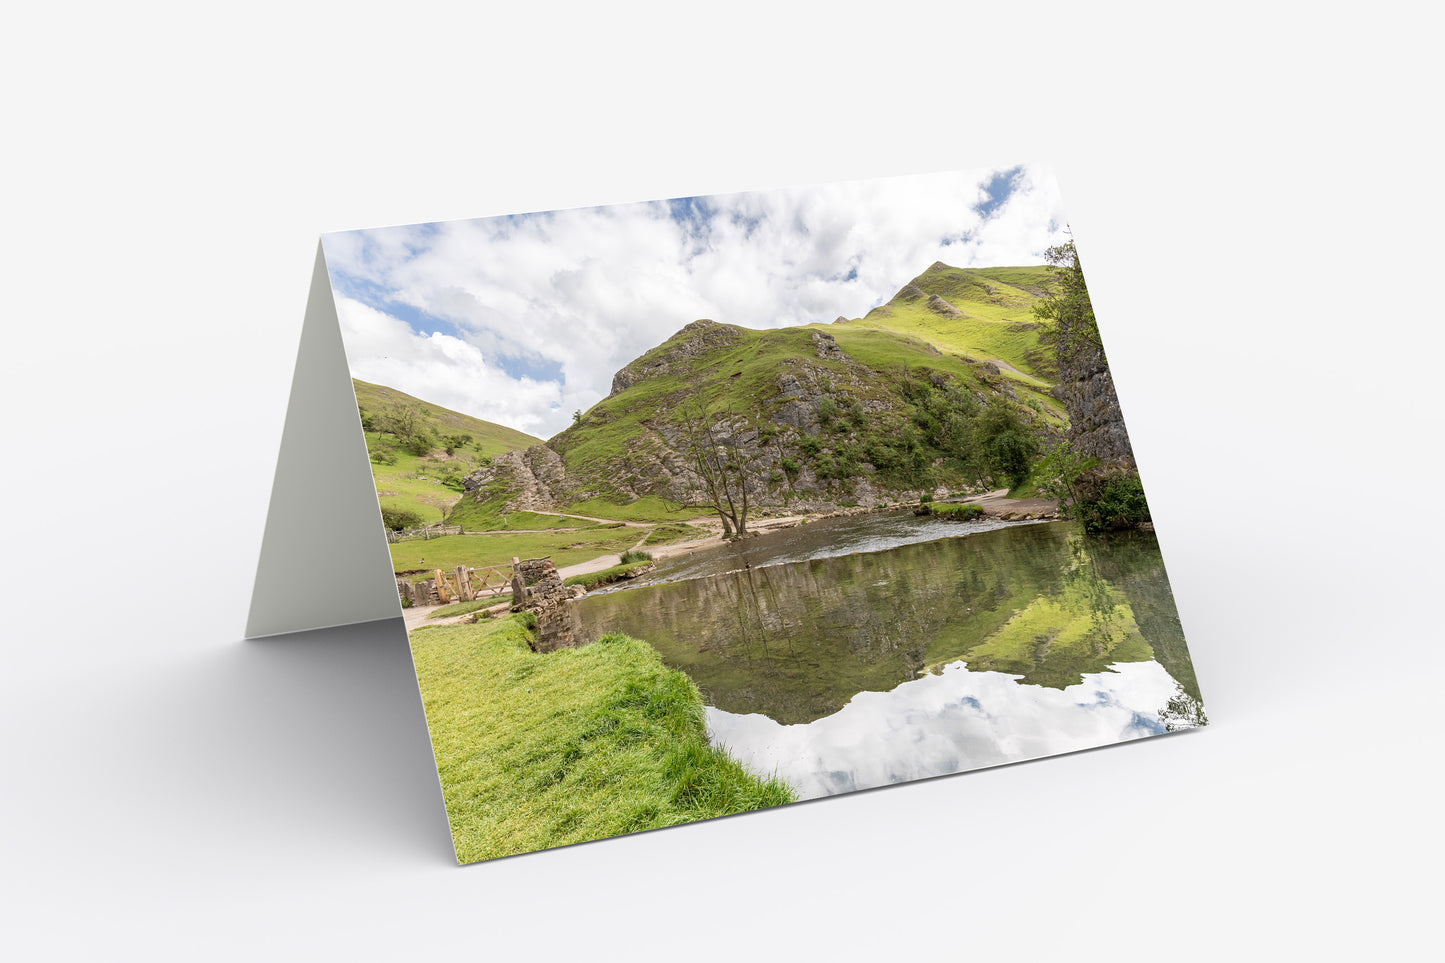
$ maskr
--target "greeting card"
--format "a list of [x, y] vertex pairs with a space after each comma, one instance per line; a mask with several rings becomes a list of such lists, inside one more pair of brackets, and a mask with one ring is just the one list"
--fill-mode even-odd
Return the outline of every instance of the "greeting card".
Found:
[[1083, 270], [1088, 240], [1071, 235], [1051, 174], [1023, 166], [326, 234], [317, 259], [247, 635], [403, 616], [459, 862], [470, 862], [1137, 739], [1207, 723]]

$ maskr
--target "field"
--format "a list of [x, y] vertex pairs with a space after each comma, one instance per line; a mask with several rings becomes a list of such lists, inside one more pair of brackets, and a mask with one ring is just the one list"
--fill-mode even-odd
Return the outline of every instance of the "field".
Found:
[[613, 552], [621, 553], [642, 539], [645, 533], [638, 528], [598, 526], [584, 532], [502, 535], [450, 535], [427, 539], [416, 539], [389, 545], [395, 571], [444, 569], [448, 571], [463, 564], [473, 567], [510, 565], [512, 557], [527, 558], [550, 557], [558, 569]]

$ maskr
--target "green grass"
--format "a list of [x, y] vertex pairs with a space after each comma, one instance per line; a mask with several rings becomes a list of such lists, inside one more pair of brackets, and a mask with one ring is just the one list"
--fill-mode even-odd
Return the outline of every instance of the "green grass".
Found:
[[513, 429], [454, 411], [409, 395], [393, 388], [351, 379], [359, 408], [380, 415], [390, 407], [397, 405], [417, 408], [423, 422], [437, 436], [464, 434], [471, 434], [474, 440], [466, 447], [482, 456], [494, 456], [510, 450], [523, 449], [541, 443], [541, 439]]
[[761, 781], [706, 741], [702, 700], [695, 685], [682, 673], [665, 668], [656, 652], [645, 643], [623, 636], [608, 636], [590, 646], [543, 655], [530, 651], [527, 631], [513, 618], [490, 623], [434, 627], [411, 635], [411, 645], [459, 863], [466, 863], [769, 807], [796, 800], [795, 792], [778, 780]]
[[555, 529], [583, 529], [595, 527], [596, 523], [582, 518], [565, 517], [558, 514], [521, 511], [504, 512], [503, 507], [510, 498], [509, 492], [501, 491], [496, 495], [479, 503], [470, 496], [464, 496], [452, 507], [447, 516], [447, 523], [461, 525], [467, 531], [548, 530]]
[[985, 513], [983, 508], [975, 504], [933, 504], [931, 510], [933, 515], [942, 518], [965, 521], [983, 517]]
[[489, 607], [497, 603], [496, 599], [455, 603], [450, 605], [443, 606], [429, 613], [428, 618], [433, 619], [446, 618], [465, 614]]
[[704, 537], [708, 534], [706, 530], [690, 525], [682, 523], [660, 524], [650, 532], [643, 543], [643, 547], [668, 544], [683, 541], [689, 541]]
[[[675, 503], [656, 496], [645, 496], [629, 502], [620, 502], [599, 498], [575, 502], [564, 510], [569, 513], [612, 520], [643, 522], [677, 522], [682, 519], [698, 517], [703, 511], [695, 507], [679, 506]], [[579, 520], [573, 521], [579, 524], [587, 524]]]
[[1053, 286], [1052, 276], [1046, 266], [966, 269], [936, 265], [909, 283], [929, 295], [938, 295], [963, 314], [951, 317], [930, 308], [927, 297], [911, 298], [904, 291], [884, 305], [869, 312], [864, 318], [829, 327], [842, 345], [838, 332], [850, 328], [871, 329], [895, 332], [932, 344], [939, 350], [977, 360], [1000, 359], [1032, 376], [1044, 375], [1037, 365], [1041, 348], [1040, 331], [1031, 311], [1039, 296]]
[[[416, 512], [428, 525], [442, 521], [447, 512], [460, 496], [459, 492], [445, 486], [434, 477], [418, 477], [424, 473], [420, 467], [424, 459], [397, 451], [394, 464], [371, 463], [373, 478], [381, 505]], [[373, 450], [382, 436], [376, 432], [366, 432], [368, 450]]]
[[389, 545], [395, 572], [419, 569], [451, 571], [455, 566], [464, 564], [474, 567], [510, 564], [512, 557], [527, 558], [550, 557], [558, 568], [589, 560], [605, 554], [621, 552], [636, 542], [641, 535], [636, 529], [599, 526], [582, 532], [494, 535], [452, 535], [424, 540], [413, 540]]
[[647, 567], [652, 562], [645, 560], [617, 565], [604, 570], [570, 577], [564, 580], [565, 585], [580, 585], [589, 590], [599, 586], [608, 584], [621, 580], [631, 573]]

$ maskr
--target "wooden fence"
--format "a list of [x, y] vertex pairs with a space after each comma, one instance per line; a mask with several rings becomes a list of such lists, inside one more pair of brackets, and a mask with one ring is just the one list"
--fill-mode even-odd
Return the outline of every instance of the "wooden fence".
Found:
[[448, 573], [436, 568], [431, 578], [415, 584], [408, 579], [399, 578], [397, 583], [400, 596], [415, 606], [492, 599], [510, 594], [514, 568], [510, 565], [474, 567], [462, 565]]

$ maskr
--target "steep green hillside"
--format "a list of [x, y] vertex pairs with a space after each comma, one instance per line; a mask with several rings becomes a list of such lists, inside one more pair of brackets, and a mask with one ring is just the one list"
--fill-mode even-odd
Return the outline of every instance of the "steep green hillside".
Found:
[[383, 509], [413, 513], [421, 523], [438, 523], [461, 495], [463, 477], [500, 453], [537, 445], [540, 440], [521, 432], [456, 412], [387, 387], [352, 379], [372, 464], [373, 476]]
[[1055, 373], [1050, 351], [1040, 342], [1041, 327], [1032, 315], [1032, 306], [1056, 284], [1047, 266], [958, 269], [938, 262], [907, 285], [891, 300], [858, 320], [839, 322], [837, 329], [869, 328], [911, 335], [944, 350], [973, 359], [997, 359], [1038, 378], [1051, 379]]

